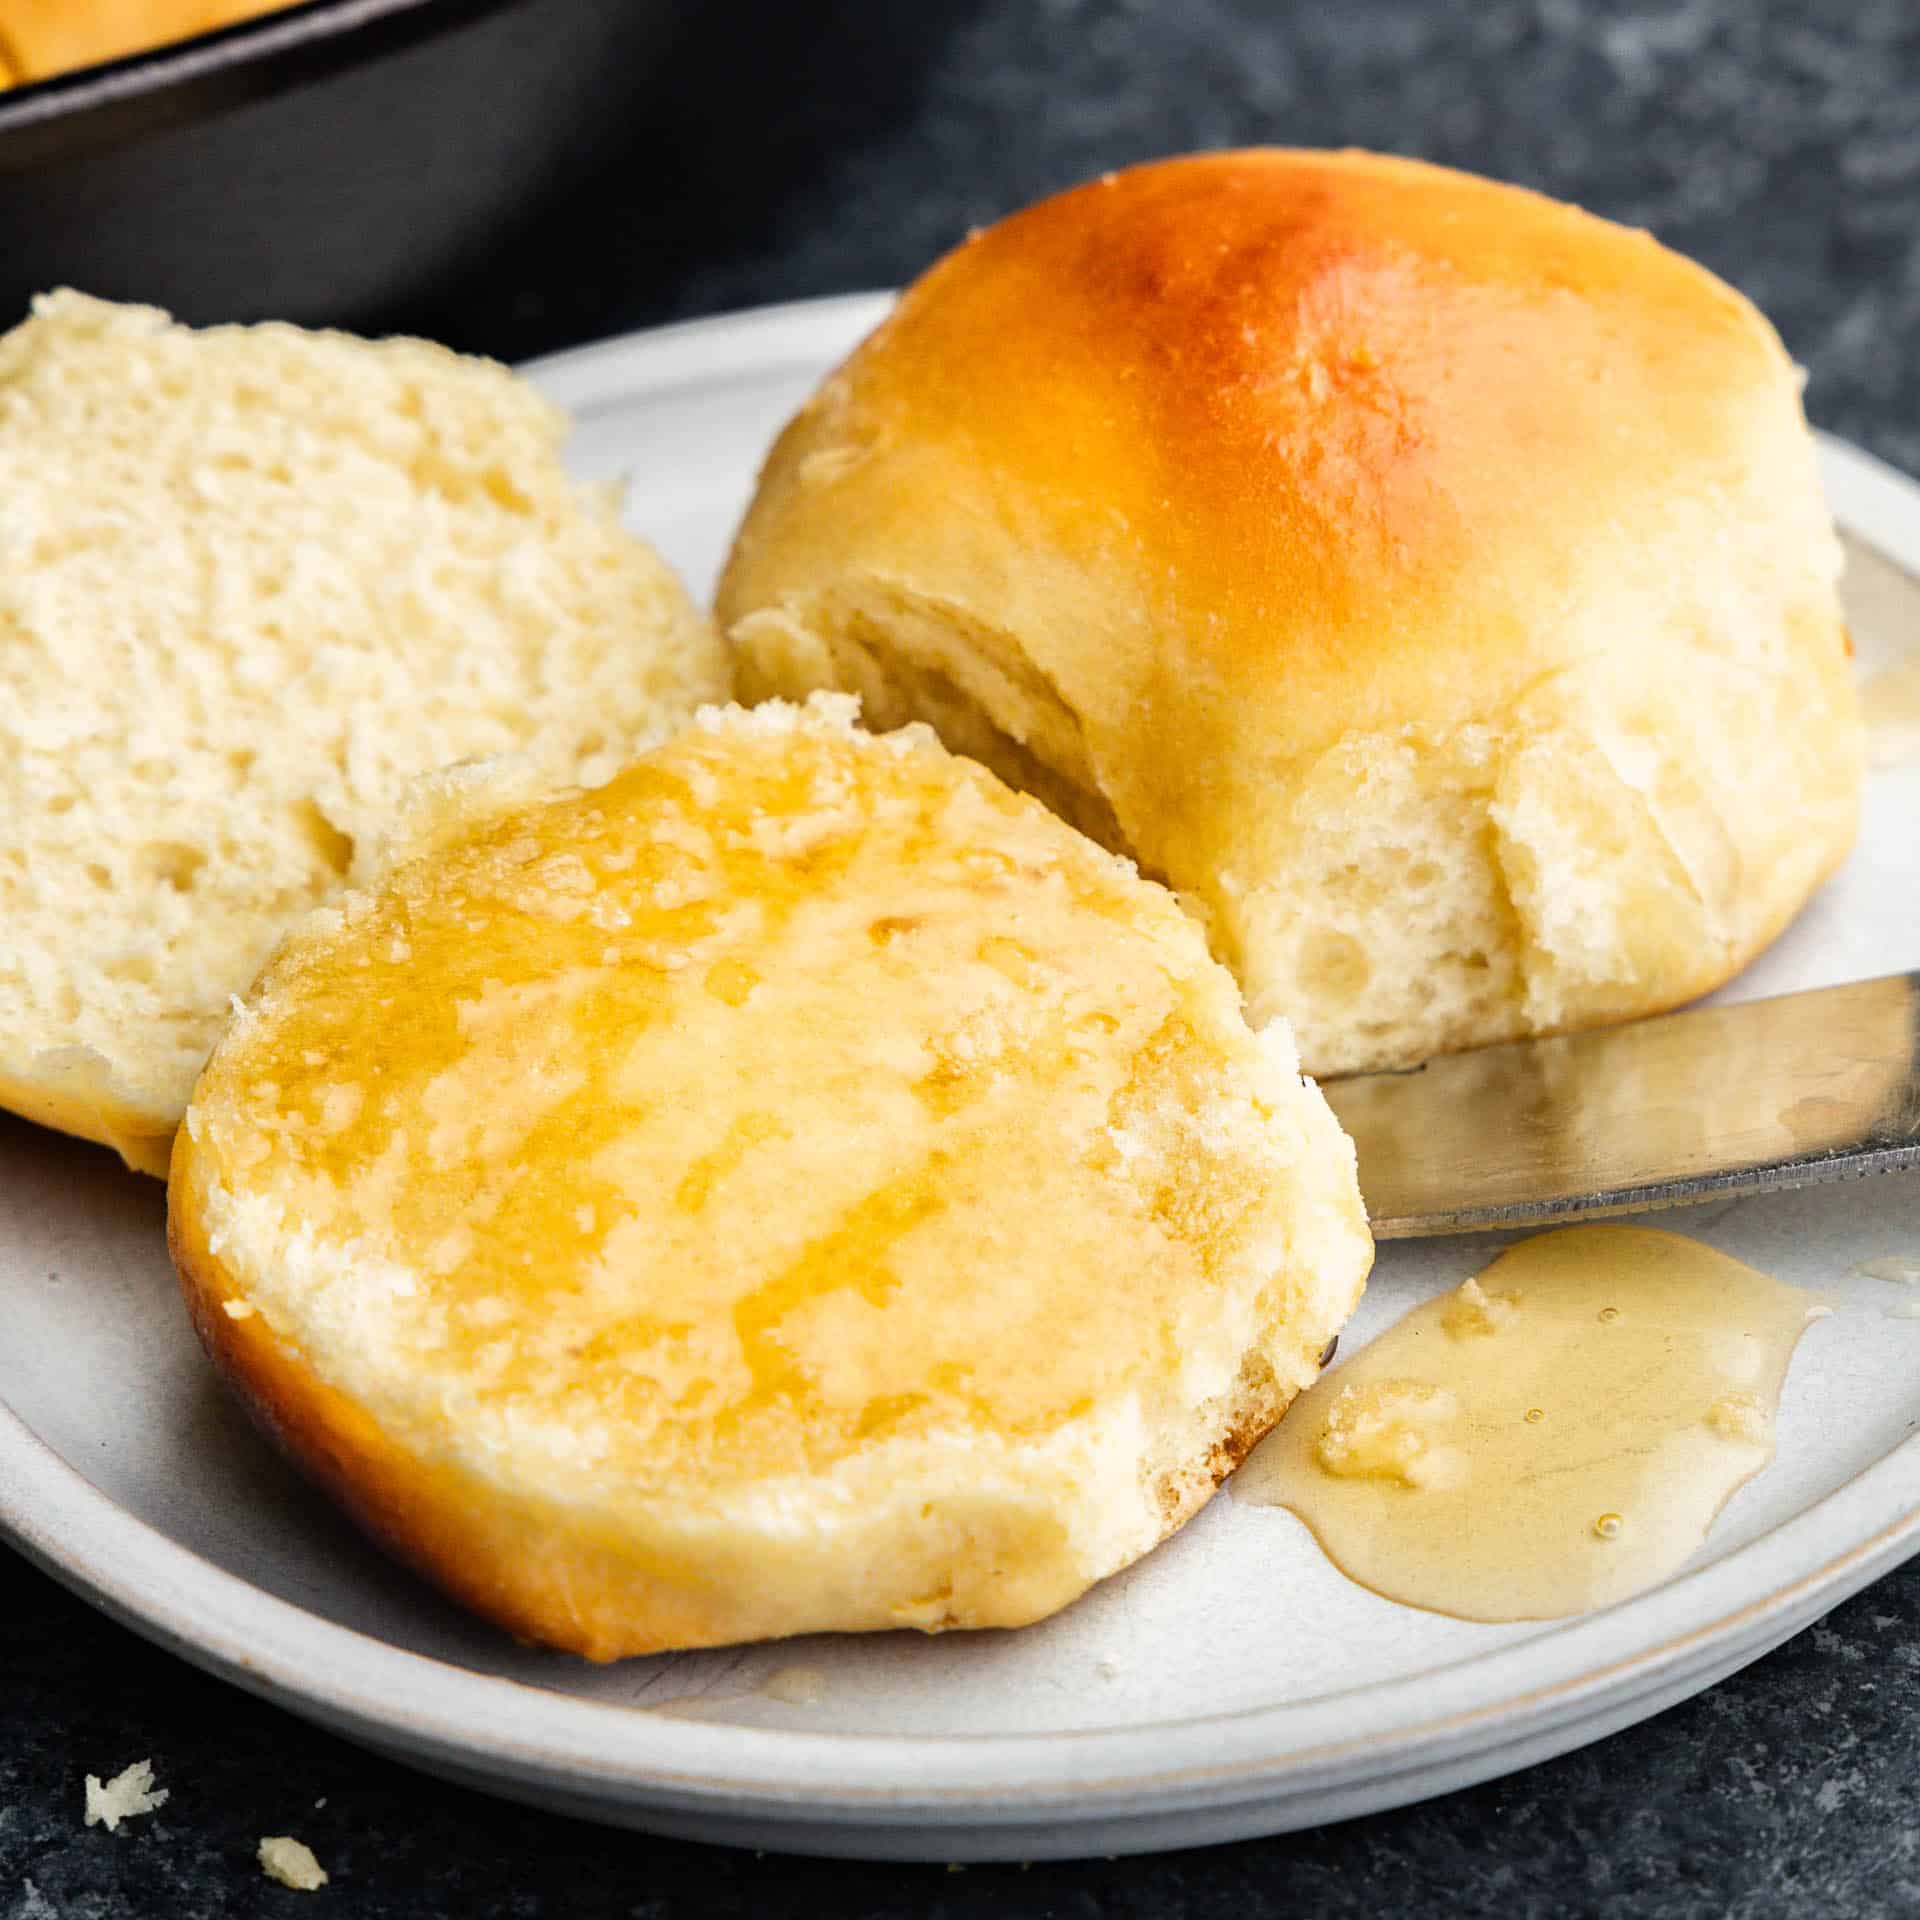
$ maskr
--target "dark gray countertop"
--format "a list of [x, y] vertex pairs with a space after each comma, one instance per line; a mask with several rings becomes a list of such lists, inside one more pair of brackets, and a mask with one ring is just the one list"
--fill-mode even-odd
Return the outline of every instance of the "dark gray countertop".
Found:
[[[382, 317], [513, 357], [664, 319], [900, 281], [977, 222], [1108, 166], [1187, 147], [1258, 141], [1377, 145], [1522, 180], [1655, 230], [1740, 284], [1772, 315], [1809, 374], [1813, 417], [1913, 471], [1920, 464], [1920, 11], [1907, 0], [1821, 5], [1818, 0], [1351, 0], [1154, 6], [1099, 0], [931, 0], [824, 10], [804, 58], [741, 34], [740, 62], [777, 58], [791, 70], [780, 104], [740, 125], [724, 100], [689, 100], [677, 125], [638, 130], [596, 196], [502, 244], [482, 279], [419, 311]], [[376, 1916], [965, 1916], [1503, 1915], [1920, 1915], [1920, 1562], [1885, 1580], [1794, 1643], [1690, 1704], [1574, 1756], [1438, 1802], [1305, 1835], [1153, 1859], [949, 1873], [736, 1855], [580, 1826], [443, 1786], [357, 1752], [150, 1649], [0, 1550], [0, 1920], [286, 1912]], [[174, 1793], [165, 1810], [114, 1835], [80, 1826], [82, 1777], [144, 1754]], [[289, 1829], [310, 1839], [335, 1878], [321, 1894], [299, 1897], [262, 1881], [251, 1859], [256, 1835]]]

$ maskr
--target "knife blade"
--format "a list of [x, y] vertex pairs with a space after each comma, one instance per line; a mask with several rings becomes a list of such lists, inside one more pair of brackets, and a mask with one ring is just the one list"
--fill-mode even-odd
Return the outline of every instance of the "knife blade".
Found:
[[1920, 971], [1727, 1006], [1698, 1008], [1609, 1029], [1503, 1045], [1436, 1059], [1415, 1070], [1327, 1082], [1322, 1090], [1356, 1144], [1362, 1190], [1379, 1240], [1556, 1223], [1920, 1167]]

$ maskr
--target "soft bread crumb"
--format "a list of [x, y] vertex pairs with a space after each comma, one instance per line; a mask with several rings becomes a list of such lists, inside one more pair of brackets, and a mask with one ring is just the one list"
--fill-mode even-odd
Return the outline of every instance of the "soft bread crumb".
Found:
[[314, 1854], [304, 1842], [290, 1836], [269, 1836], [258, 1841], [257, 1857], [262, 1870], [270, 1879], [294, 1890], [313, 1891], [326, 1884], [330, 1876], [320, 1867]]
[[85, 1826], [104, 1824], [110, 1832], [117, 1832], [122, 1821], [152, 1813], [165, 1805], [170, 1796], [169, 1790], [155, 1787], [151, 1760], [143, 1759], [128, 1766], [103, 1785], [98, 1776], [90, 1774], [85, 1779]]
[[806, 732], [825, 738], [853, 739], [861, 735], [859, 696], [843, 692], [821, 691], [795, 701], [772, 699], [750, 708], [715, 703], [702, 706], [694, 715], [694, 725], [703, 732], [767, 737]]
[[231, 1004], [291, 920], [382, 872], [392, 835], [424, 834], [479, 798], [566, 782], [595, 786], [731, 686], [719, 640], [657, 554], [623, 528], [612, 495], [574, 479], [560, 458], [568, 421], [530, 386], [500, 367], [413, 341], [371, 342], [277, 326], [190, 331], [157, 313], [64, 294], [42, 298], [0, 351], [0, 926], [0, 1106], [116, 1146], [131, 1163], [160, 1174], [189, 1090]]

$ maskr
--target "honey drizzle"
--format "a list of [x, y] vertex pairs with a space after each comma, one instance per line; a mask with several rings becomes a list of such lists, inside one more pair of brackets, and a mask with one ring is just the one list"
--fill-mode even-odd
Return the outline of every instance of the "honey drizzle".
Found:
[[1666, 1231], [1592, 1225], [1521, 1241], [1457, 1291], [1420, 1307], [1310, 1389], [1248, 1460], [1233, 1484], [1238, 1499], [1293, 1510], [1345, 1574], [1389, 1599], [1462, 1618], [1494, 1622], [1561, 1616], [1617, 1602], [1669, 1578], [1699, 1545], [1727, 1499], [1773, 1458], [1772, 1417], [1794, 1346], [1821, 1303], [1704, 1245]]
[[[453, 840], [341, 912], [339, 928], [292, 945], [256, 996], [249, 1042], [225, 1050], [202, 1086], [207, 1151], [240, 1170], [270, 1165], [274, 1202], [403, 1277], [391, 1296], [342, 1306], [411, 1351], [408, 1379], [549, 1448], [570, 1473], [664, 1483], [686, 1459], [735, 1476], [824, 1468], [871, 1440], [920, 1425], [1036, 1437], [1081, 1417], [1134, 1373], [1176, 1365], [1169, 1328], [1272, 1203], [1275, 1172], [1249, 1129], [1222, 1134], [1207, 1116], [1221, 1094], [1208, 997], [1162, 940], [1142, 941], [1128, 876], [1069, 842], [1028, 803], [932, 764], [807, 737], [754, 755], [698, 735], [597, 790], [524, 807]], [[1049, 1262], [1088, 1272], [1102, 1248], [1115, 1254], [1113, 1318], [1077, 1312], [1046, 1285]], [[1013, 1181], [1049, 1224], [1031, 1245], [994, 1197]], [[831, 1152], [794, 1116], [826, 1112], [852, 1147]], [[1060, 1151], [1031, 1162], [1020, 1145], [1039, 1111]], [[921, 1014], [927, 974], [944, 982], [938, 1019]]]

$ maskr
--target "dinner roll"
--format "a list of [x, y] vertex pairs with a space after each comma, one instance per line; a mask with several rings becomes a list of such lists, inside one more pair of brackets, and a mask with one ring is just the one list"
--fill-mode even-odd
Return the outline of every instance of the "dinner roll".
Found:
[[821, 1630], [1014, 1626], [1052, 1612], [1180, 1526], [1305, 1383], [1359, 1294], [1371, 1254], [1350, 1148], [1277, 1027], [1253, 1036], [1230, 978], [1168, 894], [918, 728], [867, 736], [843, 696], [720, 711], [596, 791], [500, 805], [477, 774], [440, 776], [420, 835], [387, 879], [311, 916], [277, 953], [200, 1078], [172, 1162], [170, 1239], [203, 1343], [271, 1434], [394, 1552], [515, 1634], [598, 1658]]
[[214, 31], [290, 4], [293, 0], [0, 0], [0, 85], [36, 80], [135, 54], [163, 44]]
[[1420, 163], [1356, 153], [1251, 151], [1174, 160], [1107, 177], [980, 232], [929, 272], [784, 431], [768, 462], [718, 595], [749, 698], [833, 685], [859, 691], [877, 727], [918, 717], [1181, 892], [1244, 985], [1253, 1018], [1289, 1017], [1310, 1072], [1402, 1066], [1441, 1051], [1640, 1016], [1723, 982], [1774, 937], [1851, 844], [1861, 776], [1860, 730], [1836, 595], [1839, 561], [1791, 366], [1769, 325], [1740, 294], [1651, 239], [1533, 194]]
[[58, 293], [0, 343], [0, 927], [0, 1106], [117, 1147], [132, 1165], [162, 1173], [172, 1133], [233, 992], [245, 988], [287, 922], [335, 889], [376, 837], [410, 777], [461, 758], [517, 751], [567, 780], [596, 782], [727, 688], [722, 646], [655, 553], [621, 529], [612, 498], [569, 479], [558, 459], [566, 419], [506, 370], [415, 341], [366, 342], [278, 326], [190, 332], [155, 312]]

